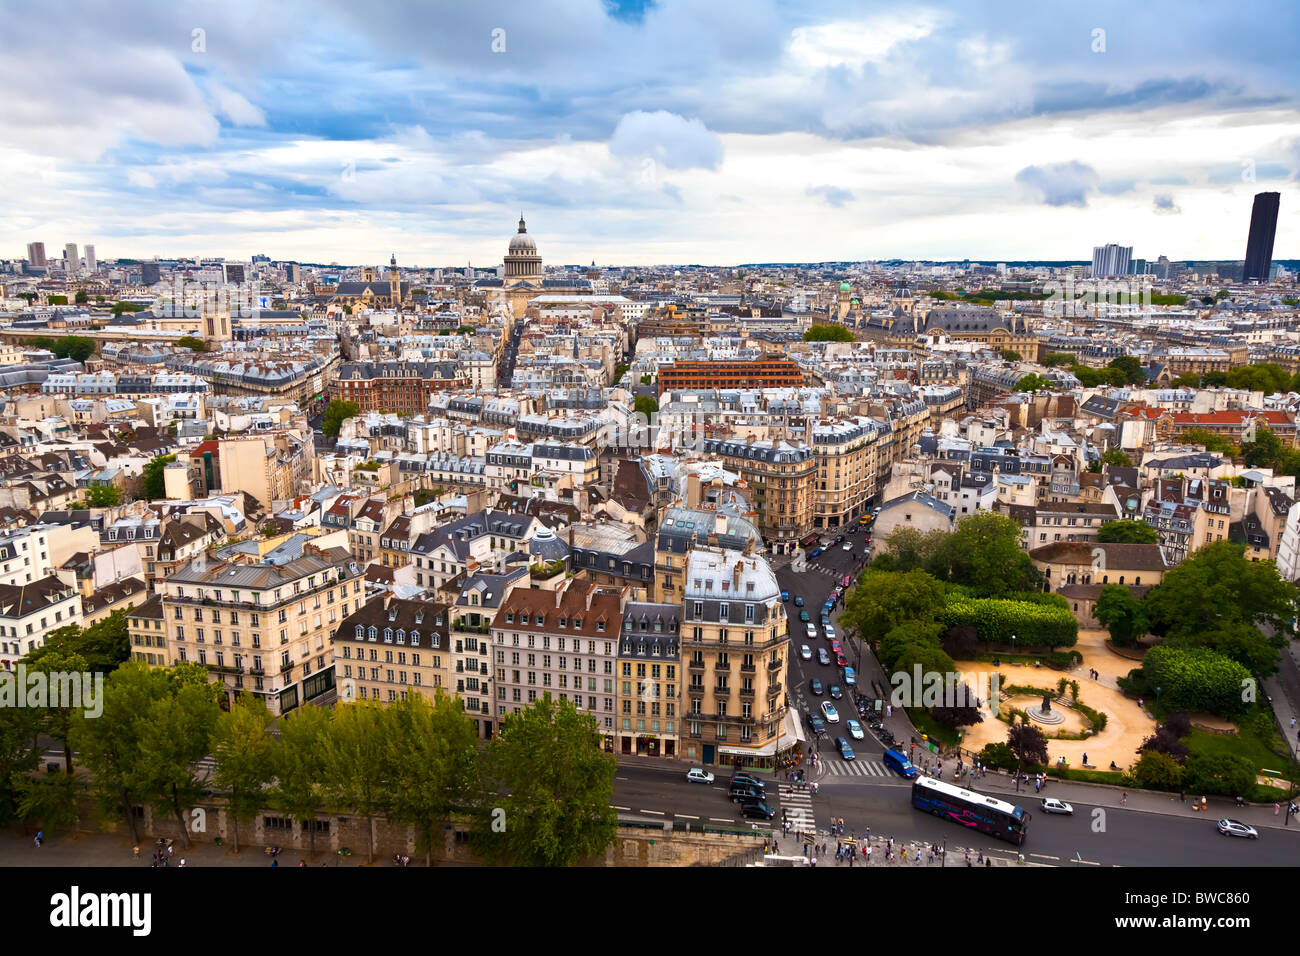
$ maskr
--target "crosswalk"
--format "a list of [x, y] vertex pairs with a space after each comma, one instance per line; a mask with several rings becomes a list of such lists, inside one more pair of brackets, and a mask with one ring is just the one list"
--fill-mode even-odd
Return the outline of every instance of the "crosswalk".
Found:
[[867, 776], [890, 777], [891, 773], [882, 762], [859, 759], [851, 761], [833, 760], [827, 760], [826, 770], [832, 775], [841, 776]]
[[798, 789], [787, 783], [780, 783], [778, 789], [783, 817], [780, 821], [773, 821], [782, 823], [789, 822], [791, 834], [798, 832], [811, 833], [817, 832], [811, 791], [804, 789]]

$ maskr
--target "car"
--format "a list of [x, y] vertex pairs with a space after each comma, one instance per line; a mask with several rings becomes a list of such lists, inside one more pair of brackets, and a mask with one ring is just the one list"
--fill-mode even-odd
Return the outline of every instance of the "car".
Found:
[[847, 552], [853, 550], [852, 542], [846, 541], [843, 546], [842, 550]]
[[843, 760], [850, 761], [855, 759], [855, 754], [848, 742], [844, 737], [836, 737], [835, 743]]
[[846, 685], [851, 687], [856, 686], [856, 673], [854, 669], [846, 666], [844, 669], [844, 681]]
[[840, 719], [837, 708], [829, 701], [824, 701], [821, 706], [821, 710], [825, 720], [829, 723], [838, 723]]
[[1217, 828], [1220, 834], [1253, 839], [1258, 839], [1258, 832], [1252, 827], [1237, 821], [1225, 818], [1218, 821]]
[[746, 818], [769, 820], [773, 819], [775, 815], [775, 811], [762, 801], [751, 801], [742, 804], [741, 809], [741, 815]]
[[1056, 798], [1049, 798], [1045, 797], [1040, 800], [1040, 807], [1044, 813], [1051, 813], [1069, 815], [1073, 815], [1073, 807], [1069, 804]]
[[806, 623], [806, 634], [811, 639], [817, 639], [817, 631], [816, 626], [811, 623]]
[[881, 510], [880, 505], [872, 508], [872, 515], [875, 516], [879, 514]]
[[906, 779], [912, 779], [918, 776], [919, 772], [915, 766], [911, 764], [907, 756], [900, 751], [891, 749], [885, 751], [882, 756], [882, 762], [888, 767]]
[[793, 600], [794, 605], [797, 607], [804, 607], [804, 601], [802, 596], [796, 595]]
[[825, 648], [818, 648], [818, 660], [819, 664], [826, 666], [830, 665], [831, 661], [829, 654]]
[[818, 556], [822, 553], [823, 549], [819, 547], [810, 552], [809, 557], [814, 558]]
[[740, 786], [748, 786], [765, 793], [766, 785], [764, 781], [749, 774], [737, 772], [733, 774], [730, 780], [731, 787]]
[[799, 621], [806, 623], [810, 621], [810, 617], [809, 613], [805, 610], [801, 610], [799, 613]]
[[837, 596], [843, 594], [843, 587], [839, 585], [835, 585], [834, 592]]
[[781, 594], [781, 598], [782, 602], [786, 602], [790, 600], [790, 596], [788, 591], [782, 589]]
[[848, 588], [851, 582], [851, 575], [846, 574], [841, 578], [840, 583], [843, 587]]
[[824, 609], [820, 616], [820, 622], [824, 628], [830, 625], [830, 620], [829, 615]]
[[827, 625], [824, 628], [826, 636], [829, 640], [834, 640], [837, 638], [837, 634], [833, 626]]
[[821, 718], [810, 710], [807, 714], [807, 721], [810, 728], [814, 734], [821, 734], [825, 732], [825, 725]]
[[842, 646], [840, 642], [837, 638], [831, 638], [829, 642], [832, 653], [838, 653], [842, 652]]
[[812, 678], [810, 681], [810, 692], [815, 696], [821, 696], [823, 693], [823, 686], [820, 680], [816, 678]]
[[738, 802], [760, 801], [765, 799], [765, 792], [756, 787], [743, 783], [734, 783], [729, 788], [729, 798], [733, 803]]
[[831, 684], [828, 689], [829, 695], [834, 699], [841, 699], [843, 695], [840, 687], [835, 684]]
[[859, 740], [865, 739], [865, 735], [862, 727], [859, 721], [854, 719], [848, 719], [845, 723], [850, 736]]
[[847, 667], [847, 657], [840, 651], [834, 653], [836, 665], [840, 667]]
[[804, 660], [811, 660], [813, 655], [811, 648], [806, 643], [800, 646], [800, 657]]
[[686, 777], [687, 781], [707, 784], [712, 784], [715, 778], [713, 774], [701, 768], [692, 768], [687, 772]]

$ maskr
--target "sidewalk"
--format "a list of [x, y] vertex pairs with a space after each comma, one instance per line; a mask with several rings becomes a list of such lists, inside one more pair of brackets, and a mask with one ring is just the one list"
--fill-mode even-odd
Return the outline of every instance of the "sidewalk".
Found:
[[[124, 834], [111, 834], [61, 831], [48, 836], [40, 848], [34, 846], [33, 835], [11, 828], [0, 833], [0, 867], [110, 867], [151, 868], [151, 860], [155, 847], [153, 839], [141, 843], [139, 859], [134, 857], [129, 837]], [[209, 842], [195, 843], [191, 849], [182, 849], [179, 841], [166, 869], [176, 869], [183, 858], [187, 867], [270, 867], [272, 860], [261, 845], [244, 845], [237, 856], [227, 847], [218, 847]], [[354, 867], [366, 865], [364, 850], [349, 857], [340, 857], [332, 851], [320, 852], [312, 859], [307, 852], [286, 848], [277, 856], [278, 867], [298, 867], [300, 860], [306, 860], [308, 867]], [[391, 860], [377, 856], [373, 867], [392, 866]]]
[[[775, 852], [782, 855], [816, 857], [818, 868], [825, 866], [847, 868], [870, 867], [916, 868], [921, 867], [967, 867], [966, 847], [948, 839], [946, 845], [946, 862], [942, 852], [943, 844], [934, 846], [935, 854], [931, 857], [931, 845], [913, 841], [892, 841], [894, 859], [890, 861], [886, 852], [890, 842], [888, 836], [872, 833], [867, 842], [871, 848], [870, 863], [862, 855], [863, 833], [846, 833], [838, 838], [827, 835], [824, 830], [819, 830], [818, 844], [826, 844], [826, 853], [807, 851], [795, 834], [783, 837], [778, 828]], [[1048, 866], [1052, 864], [1034, 862], [1028, 853], [1022, 864], [1019, 859], [1019, 851], [1014, 848], [997, 848], [990, 850], [969, 850], [969, 865], [1001, 867], [1018, 866]], [[836, 860], [837, 842], [852, 837], [856, 842], [856, 851], [851, 865], [847, 858]], [[906, 862], [902, 857], [906, 849]]]

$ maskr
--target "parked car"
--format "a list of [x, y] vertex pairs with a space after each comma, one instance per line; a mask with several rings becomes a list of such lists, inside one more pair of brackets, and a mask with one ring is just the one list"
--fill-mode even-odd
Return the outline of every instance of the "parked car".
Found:
[[1040, 806], [1043, 812], [1069, 815], [1073, 815], [1073, 809], [1071, 805], [1056, 798], [1051, 798], [1045, 797], [1040, 800]]
[[837, 596], [843, 594], [843, 587], [839, 585], [835, 585], [834, 592]]
[[687, 772], [686, 777], [688, 781], [706, 784], [712, 784], [715, 778], [713, 774], [701, 768], [692, 768]]
[[1237, 821], [1225, 818], [1218, 821], [1217, 828], [1221, 834], [1252, 839], [1258, 839], [1258, 832], [1252, 827]]
[[825, 648], [819, 647], [817, 652], [819, 664], [826, 666], [830, 665], [831, 661], [829, 654]]
[[854, 719], [848, 719], [845, 723], [850, 736], [856, 739], [861, 740], [865, 738], [865, 734], [859, 721]]
[[825, 701], [821, 706], [821, 710], [825, 720], [829, 723], [838, 723], [840, 719], [837, 708], [829, 701]]
[[837, 651], [834, 655], [837, 666], [844, 667], [847, 665], [847, 658], [841, 651]]
[[768, 806], [765, 802], [759, 801], [753, 801], [742, 804], [741, 813], [743, 817], [756, 819], [771, 820], [775, 815], [775, 811]]
[[846, 574], [841, 578], [840, 583], [843, 587], [848, 588], [851, 582], [851, 575]]
[[811, 648], [806, 643], [800, 646], [800, 657], [804, 660], [811, 660], [813, 655]]
[[810, 692], [815, 696], [821, 696], [823, 693], [823, 686], [819, 679], [813, 677], [810, 681]]
[[804, 601], [802, 596], [796, 595], [793, 600], [794, 605], [797, 607], [804, 607]]
[[851, 667], [844, 667], [844, 681], [846, 685], [851, 687], [856, 686], [856, 675], [855, 670]]
[[837, 637], [837, 633], [832, 625], [824, 625], [825, 636], [830, 640], [835, 640]]
[[811, 551], [809, 555], [810, 558], [814, 558], [820, 555], [823, 549], [819, 547]]
[[843, 737], [836, 737], [835, 743], [843, 760], [850, 761], [855, 759], [855, 754], [847, 740]]

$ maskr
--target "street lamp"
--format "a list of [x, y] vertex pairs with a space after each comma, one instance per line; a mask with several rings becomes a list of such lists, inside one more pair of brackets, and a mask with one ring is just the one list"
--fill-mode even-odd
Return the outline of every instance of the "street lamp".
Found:
[[1015, 647], [1016, 635], [1012, 633], [1011, 638], [1011, 646], [1013, 657], [1015, 653]]
[[1157, 699], [1157, 708], [1159, 705], [1159, 701], [1162, 689], [1159, 685], [1156, 689]]

